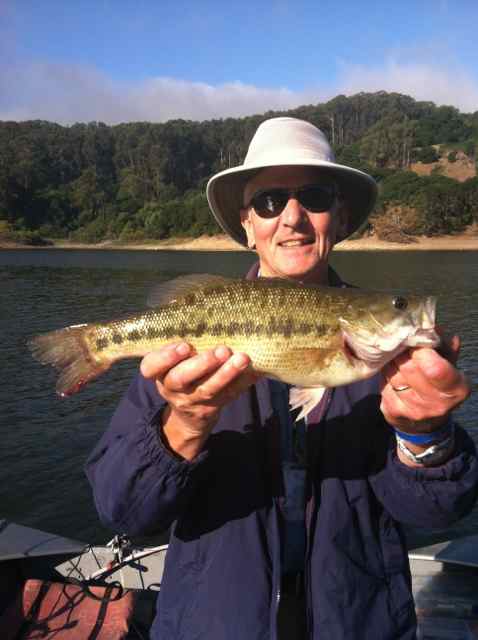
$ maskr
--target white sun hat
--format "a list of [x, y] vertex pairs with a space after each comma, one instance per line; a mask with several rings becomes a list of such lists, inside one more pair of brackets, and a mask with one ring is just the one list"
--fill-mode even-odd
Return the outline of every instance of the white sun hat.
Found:
[[243, 198], [245, 185], [261, 169], [277, 166], [303, 166], [320, 168], [337, 186], [347, 211], [347, 230], [337, 239], [338, 243], [356, 231], [367, 218], [373, 208], [377, 195], [377, 185], [373, 178], [360, 170], [336, 163], [334, 154], [323, 132], [313, 125], [305, 121], [288, 117], [279, 117], [266, 120], [258, 128], [251, 142], [243, 164], [217, 173], [209, 180], [206, 191], [209, 205], [216, 219], [225, 232], [242, 245], [247, 246], [247, 238], [240, 221], [240, 211], [244, 206]]

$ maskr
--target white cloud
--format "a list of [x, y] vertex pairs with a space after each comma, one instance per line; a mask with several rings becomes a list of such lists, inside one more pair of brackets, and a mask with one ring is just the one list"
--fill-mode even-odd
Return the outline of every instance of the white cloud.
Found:
[[138, 110], [145, 115], [145, 119], [162, 121], [173, 118], [206, 119], [226, 117], [238, 117], [257, 113], [261, 113], [270, 109], [288, 109], [299, 105], [303, 99], [301, 95], [284, 88], [274, 89], [261, 88], [239, 82], [233, 82], [214, 87], [205, 83], [194, 83], [168, 78], [156, 78], [148, 81], [128, 94], [130, 102], [135, 104]]
[[65, 124], [81, 121], [102, 121], [110, 124], [128, 121], [148, 121], [159, 122], [174, 118], [199, 120], [224, 117], [238, 117], [262, 112], [272, 109], [288, 109], [304, 103], [305, 94], [295, 93], [285, 88], [267, 89], [236, 82], [215, 86], [204, 83], [195, 83], [169, 78], [152, 78], [140, 84], [131, 85], [116, 83], [105, 75], [93, 69], [84, 67], [42, 63], [12, 68], [0, 67], [0, 96], [0, 120], [46, 119]]
[[200, 120], [225, 117], [238, 117], [273, 110], [289, 109], [304, 104], [322, 102], [340, 93], [348, 95], [363, 91], [370, 92], [381, 90], [404, 93], [421, 100], [430, 100], [438, 104], [453, 104], [463, 111], [478, 111], [478, 82], [465, 70], [432, 63], [402, 63], [388, 59], [382, 66], [371, 68], [354, 65], [340, 64], [339, 79], [334, 86], [328, 86], [326, 93], [313, 87], [302, 92], [292, 91], [286, 88], [271, 89], [235, 82], [214, 86], [208, 84], [161, 77], [147, 79], [143, 83], [131, 84], [115, 82], [105, 74], [95, 69], [78, 65], [43, 63], [0, 65], [0, 120], [44, 119], [64, 124], [77, 122], [100, 121], [110, 124], [128, 121], [146, 121], [159, 122], [174, 118]]
[[94, 69], [73, 65], [69, 66], [60, 64], [34, 63], [23, 65], [0, 68], [0, 119], [43, 119], [65, 124], [74, 122], [96, 120], [110, 122], [135, 119], [135, 111], [128, 112], [128, 107], [122, 103], [120, 88], [110, 81], [108, 77]]
[[452, 105], [464, 112], [473, 112], [478, 110], [478, 81], [464, 70], [451, 65], [424, 63], [401, 63], [394, 60], [388, 60], [383, 66], [372, 69], [356, 65], [343, 65], [340, 81], [337, 86], [338, 91], [351, 95], [360, 91], [371, 92], [382, 90], [389, 92], [396, 92], [410, 95], [416, 99], [432, 101], [438, 105]]

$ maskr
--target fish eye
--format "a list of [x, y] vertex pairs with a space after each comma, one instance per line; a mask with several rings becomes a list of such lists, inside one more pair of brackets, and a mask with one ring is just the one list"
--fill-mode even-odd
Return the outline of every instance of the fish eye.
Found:
[[394, 307], [398, 310], [404, 310], [408, 307], [408, 302], [405, 297], [400, 296], [396, 296], [398, 297], [393, 298], [392, 303]]

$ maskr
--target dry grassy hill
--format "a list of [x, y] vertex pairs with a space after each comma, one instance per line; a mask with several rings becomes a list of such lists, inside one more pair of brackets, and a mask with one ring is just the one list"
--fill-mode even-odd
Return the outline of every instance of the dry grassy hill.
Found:
[[[439, 160], [440, 161], [425, 164], [421, 162], [411, 163], [410, 169], [421, 176], [430, 175], [435, 172], [439, 174], [456, 180], [462, 182], [477, 175], [476, 168], [476, 164], [474, 160], [469, 158], [463, 151], [457, 151], [455, 162], [449, 162], [446, 152]], [[435, 148], [439, 151], [439, 145], [436, 145]]]

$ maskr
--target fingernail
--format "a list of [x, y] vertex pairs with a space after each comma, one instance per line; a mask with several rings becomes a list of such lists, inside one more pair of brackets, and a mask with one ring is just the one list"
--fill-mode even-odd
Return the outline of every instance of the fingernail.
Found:
[[425, 363], [431, 361], [437, 356], [436, 351], [427, 347], [422, 347], [418, 348], [412, 352], [412, 359], [416, 361], [419, 364]]
[[176, 351], [180, 356], [184, 356], [189, 354], [190, 352], [190, 346], [186, 343], [181, 343], [176, 347]]
[[443, 374], [443, 369], [442, 364], [443, 358], [435, 351], [431, 349], [425, 348], [418, 351], [415, 357], [416, 362], [424, 374], [430, 377], [441, 377]]
[[230, 354], [230, 352], [228, 348], [224, 346], [219, 346], [214, 350], [214, 354], [216, 358], [220, 359], [224, 359], [228, 357]]
[[245, 369], [248, 365], [248, 360], [246, 356], [243, 354], [240, 353], [233, 355], [230, 362], [235, 368], [240, 369]]

